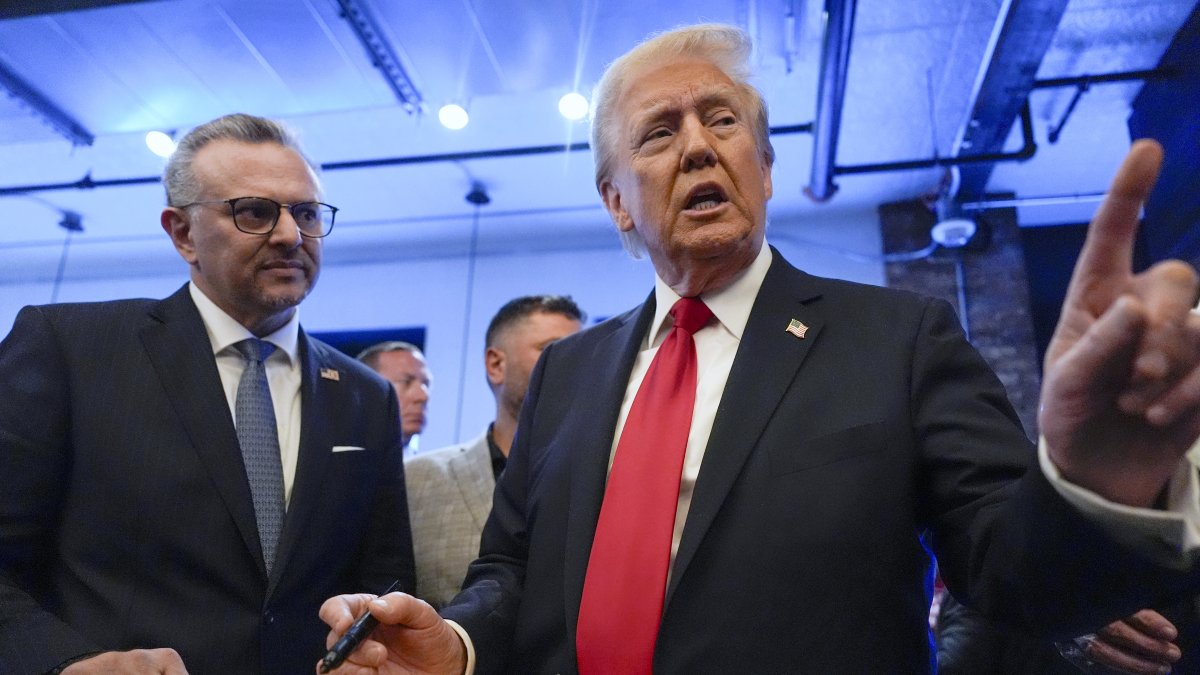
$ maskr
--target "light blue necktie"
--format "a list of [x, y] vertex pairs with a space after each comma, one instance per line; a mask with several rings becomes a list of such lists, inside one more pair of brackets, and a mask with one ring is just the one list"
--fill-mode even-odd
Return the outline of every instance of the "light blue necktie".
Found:
[[284, 517], [284, 489], [278, 433], [264, 362], [275, 349], [274, 345], [251, 337], [233, 345], [245, 360], [245, 368], [238, 384], [235, 406], [236, 430], [251, 491], [261, 545], [268, 576], [271, 572]]

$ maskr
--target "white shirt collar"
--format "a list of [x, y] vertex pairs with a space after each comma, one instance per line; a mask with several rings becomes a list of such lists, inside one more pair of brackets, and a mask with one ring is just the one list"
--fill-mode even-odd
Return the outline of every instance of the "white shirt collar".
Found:
[[[772, 252], [764, 239], [760, 250], [751, 264], [731, 282], [723, 288], [705, 293], [700, 296], [722, 326], [740, 342], [749, 314], [772, 261]], [[664, 325], [670, 310], [680, 296], [656, 274], [655, 279], [655, 293], [656, 305], [654, 318], [643, 349], [655, 346], [665, 338]]]
[[[214, 355], [218, 354], [232, 345], [245, 339], [256, 336], [230, 316], [203, 293], [194, 282], [189, 282], [189, 293], [199, 312], [212, 346]], [[274, 344], [278, 351], [285, 354], [291, 363], [297, 363], [299, 320], [299, 307], [281, 328], [261, 339]]]

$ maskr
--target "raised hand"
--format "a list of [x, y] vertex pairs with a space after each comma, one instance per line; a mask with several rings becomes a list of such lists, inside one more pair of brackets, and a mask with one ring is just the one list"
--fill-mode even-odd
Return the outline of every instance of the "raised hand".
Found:
[[1067, 292], [1058, 326], [1047, 350], [1039, 424], [1050, 451], [1050, 457], [1067, 480], [1117, 503], [1146, 507], [1155, 504], [1182, 457], [1200, 435], [1200, 318], [1190, 313], [1198, 295], [1196, 271], [1181, 261], [1164, 261], [1139, 274], [1132, 273], [1132, 251], [1140, 210], [1155, 182], [1162, 159], [1162, 148], [1152, 140], [1136, 141], [1114, 178], [1110, 191], [1093, 220]]

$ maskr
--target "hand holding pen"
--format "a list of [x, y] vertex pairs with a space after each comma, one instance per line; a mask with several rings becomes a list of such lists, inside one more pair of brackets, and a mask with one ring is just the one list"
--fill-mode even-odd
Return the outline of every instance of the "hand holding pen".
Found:
[[[364, 610], [352, 624], [348, 630], [331, 646], [319, 665], [319, 672], [323, 674], [329, 672], [343, 663], [349, 654], [355, 650], [358, 646], [377, 626], [379, 622], [377, 618], [368, 611]], [[401, 582], [397, 580], [379, 595], [384, 596], [400, 589]]]
[[368, 613], [377, 623], [374, 629], [365, 631], [358, 646], [343, 647], [341, 657], [346, 660], [340, 666], [330, 660], [330, 654], [317, 663], [316, 673], [332, 672], [393, 674], [432, 673], [459, 675], [464, 672], [466, 664], [466, 648], [458, 633], [445, 622], [430, 605], [408, 594], [390, 591], [377, 598], [368, 594], [356, 594], [337, 596], [326, 601], [320, 611], [320, 617], [332, 628], [327, 643], [334, 653], [338, 642]]

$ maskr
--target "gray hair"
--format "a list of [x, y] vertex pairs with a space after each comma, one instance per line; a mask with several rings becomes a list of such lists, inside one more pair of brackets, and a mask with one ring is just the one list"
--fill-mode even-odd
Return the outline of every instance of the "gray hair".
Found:
[[[749, 81], [751, 71], [749, 63], [752, 47], [750, 37], [741, 28], [720, 24], [701, 24], [672, 30], [652, 36], [610, 64], [593, 92], [591, 120], [591, 144], [595, 166], [595, 182], [598, 189], [612, 174], [618, 138], [617, 102], [634, 74], [648, 66], [688, 57], [708, 61], [732, 80], [751, 108], [756, 142], [768, 165], [773, 164], [774, 151], [769, 138], [768, 112], [762, 95]], [[623, 245], [632, 257], [641, 258], [645, 249], [641, 236], [633, 229], [620, 233]]]
[[213, 141], [228, 139], [252, 144], [275, 143], [296, 151], [311, 168], [315, 176], [319, 175], [319, 168], [304, 153], [293, 131], [278, 121], [241, 113], [236, 113], [220, 117], [195, 127], [181, 139], [166, 165], [162, 180], [166, 191], [167, 205], [178, 206], [199, 200], [202, 188], [193, 170], [193, 162], [200, 149]]
[[412, 353], [417, 357], [423, 357], [421, 350], [414, 344], [404, 341], [385, 341], [369, 346], [358, 354], [355, 358], [375, 370], [379, 369], [378, 368], [380, 357], [383, 353], [398, 351], [404, 351]]

